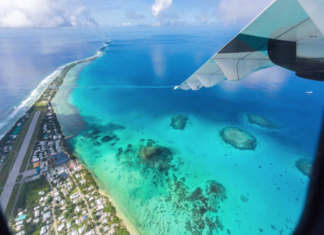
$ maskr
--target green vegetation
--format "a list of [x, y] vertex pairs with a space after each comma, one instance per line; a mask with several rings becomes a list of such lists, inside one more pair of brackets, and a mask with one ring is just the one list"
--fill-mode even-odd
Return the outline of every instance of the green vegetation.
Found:
[[8, 159], [5, 162], [1, 170], [0, 175], [0, 187], [2, 187], [4, 186], [8, 176], [11, 168], [17, 156], [30, 125], [32, 120], [33, 115], [31, 115], [24, 125], [14, 141], [12, 148], [12, 149], [8, 155]]
[[44, 176], [43, 176], [39, 179], [34, 181], [28, 182], [23, 184], [17, 203], [16, 209], [16, 213], [14, 214], [17, 214], [18, 210], [18, 208], [26, 208], [30, 209], [38, 205], [41, 196], [37, 194], [41, 191], [43, 191], [46, 193], [50, 192], [50, 188], [49, 184]]
[[19, 184], [16, 184], [14, 187], [9, 200], [7, 207], [5, 211], [5, 217], [7, 220], [11, 219], [9, 218], [13, 208], [16, 198], [19, 188]]
[[16, 182], [20, 182], [23, 178], [23, 175], [18, 175], [17, 180], [16, 178]]

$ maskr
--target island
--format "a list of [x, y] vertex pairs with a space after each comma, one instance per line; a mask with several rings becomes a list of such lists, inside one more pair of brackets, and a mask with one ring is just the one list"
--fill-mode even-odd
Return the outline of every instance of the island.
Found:
[[295, 164], [296, 168], [303, 174], [306, 176], [308, 176], [310, 178], [312, 172], [313, 162], [307, 159], [300, 159], [295, 162]]
[[222, 136], [223, 141], [229, 144], [238, 149], [243, 150], [254, 150], [257, 145], [257, 139], [247, 132], [239, 128], [235, 127], [226, 127], [220, 132], [221, 138]]
[[[6, 164], [1, 169], [0, 183], [2, 187], [1, 192], [1, 205], [11, 230], [15, 234], [19, 235], [30, 234], [48, 234], [52, 235], [67, 234], [118, 234], [125, 235], [129, 234], [123, 222], [118, 216], [115, 208], [107, 195], [100, 191], [97, 183], [90, 172], [79, 162], [78, 158], [67, 145], [67, 140], [73, 136], [65, 137], [52, 106], [51, 102], [70, 69], [80, 63], [92, 61], [100, 56], [98, 55], [68, 64], [53, 80], [47, 88], [26, 113], [0, 141], [1, 159]], [[19, 175], [9, 180], [12, 173], [8, 171], [11, 167], [16, 168]], [[116, 137], [105, 136], [101, 141], [108, 142]]]
[[258, 125], [258, 126], [270, 129], [278, 129], [283, 128], [280, 125], [270, 120], [263, 116], [256, 114], [248, 114], [247, 117], [249, 122], [252, 124]]
[[179, 130], [184, 130], [186, 126], [188, 121], [188, 117], [184, 115], [177, 115], [173, 117], [172, 116], [171, 124], [170, 124], [174, 129]]

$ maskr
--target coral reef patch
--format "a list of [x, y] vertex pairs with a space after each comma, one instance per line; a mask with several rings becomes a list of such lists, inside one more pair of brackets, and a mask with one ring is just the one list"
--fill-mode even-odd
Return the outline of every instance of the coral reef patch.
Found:
[[227, 127], [222, 130], [220, 134], [223, 140], [227, 143], [238, 149], [243, 150], [253, 150], [257, 147], [257, 143], [256, 139], [252, 135], [245, 131], [239, 128], [233, 127]]
[[[198, 235], [207, 234], [214, 234], [220, 231], [227, 231], [218, 214], [222, 204], [227, 198], [226, 189], [222, 184], [214, 180], [208, 180], [200, 185], [193, 186], [186, 183], [186, 177], [179, 170], [179, 166], [184, 163], [174, 154], [172, 149], [168, 148], [153, 140], [146, 140], [142, 139], [136, 144], [132, 143], [118, 149], [116, 158], [122, 168], [122, 172], [129, 172], [125, 175], [121, 176], [127, 179], [128, 187], [134, 187], [136, 184], [136, 192], [145, 191], [144, 184], [148, 184], [153, 185], [161, 194], [142, 201], [141, 206], [145, 212], [138, 216], [142, 217], [139, 221], [146, 221], [137, 224], [138, 228], [145, 227], [150, 227], [154, 228], [157, 234], [168, 234], [171, 225], [164, 220], [160, 220], [161, 216], [167, 216], [171, 213], [174, 215], [181, 215], [177, 220], [179, 234], [194, 234]], [[145, 180], [139, 185], [134, 182], [139, 179]], [[136, 175], [140, 174], [140, 178]]]
[[303, 174], [309, 177], [311, 176], [311, 175], [313, 164], [310, 160], [304, 159], [300, 159], [295, 162], [295, 164], [296, 168]]
[[171, 123], [170, 125], [175, 129], [180, 130], [184, 130], [186, 126], [188, 121], [188, 117], [184, 115], [177, 115], [172, 118]]
[[248, 114], [247, 117], [249, 122], [252, 124], [258, 125], [258, 126], [267, 128], [272, 129], [279, 129], [283, 127], [280, 125], [270, 120], [263, 116], [256, 114]]

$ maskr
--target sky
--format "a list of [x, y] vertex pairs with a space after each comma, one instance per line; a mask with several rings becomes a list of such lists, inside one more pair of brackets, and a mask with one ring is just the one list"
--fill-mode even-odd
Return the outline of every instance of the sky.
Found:
[[193, 26], [246, 25], [270, 4], [274, 0], [0, 0], [0, 28], [47, 28], [70, 27], [118, 27], [141, 26], [155, 27], [178, 26]]

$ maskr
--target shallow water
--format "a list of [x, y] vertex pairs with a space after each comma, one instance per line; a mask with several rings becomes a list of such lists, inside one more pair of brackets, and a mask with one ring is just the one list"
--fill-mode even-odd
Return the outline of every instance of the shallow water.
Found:
[[[117, 33], [111, 37], [116, 39], [104, 56], [91, 63], [77, 66], [69, 72], [54, 101], [54, 105], [66, 135], [78, 134], [69, 141], [75, 151], [94, 174], [102, 186], [111, 196], [127, 223], [132, 223], [140, 234], [291, 234], [299, 219], [304, 205], [309, 179], [295, 167], [295, 161], [302, 159], [313, 160], [320, 127], [323, 99], [320, 94], [323, 84], [298, 78], [291, 73], [279, 68], [274, 68], [258, 72], [239, 82], [224, 82], [212, 88], [195, 91], [175, 91], [163, 86], [178, 85], [219, 49], [234, 35], [232, 31], [217, 31], [201, 30], [178, 33], [174, 30], [171, 34], [164, 32], [127, 34]], [[220, 134], [225, 127], [237, 127], [247, 132], [256, 139], [256, 148], [252, 150], [240, 150], [225, 142]], [[251, 113], [261, 115], [278, 124], [282, 128], [268, 129], [248, 122], [247, 115]], [[170, 126], [172, 117], [179, 114], [188, 116], [188, 122], [184, 130], [175, 130]], [[158, 147], [158, 156], [140, 155], [147, 144]], [[306, 90], [313, 90], [313, 95], [304, 94]]]

